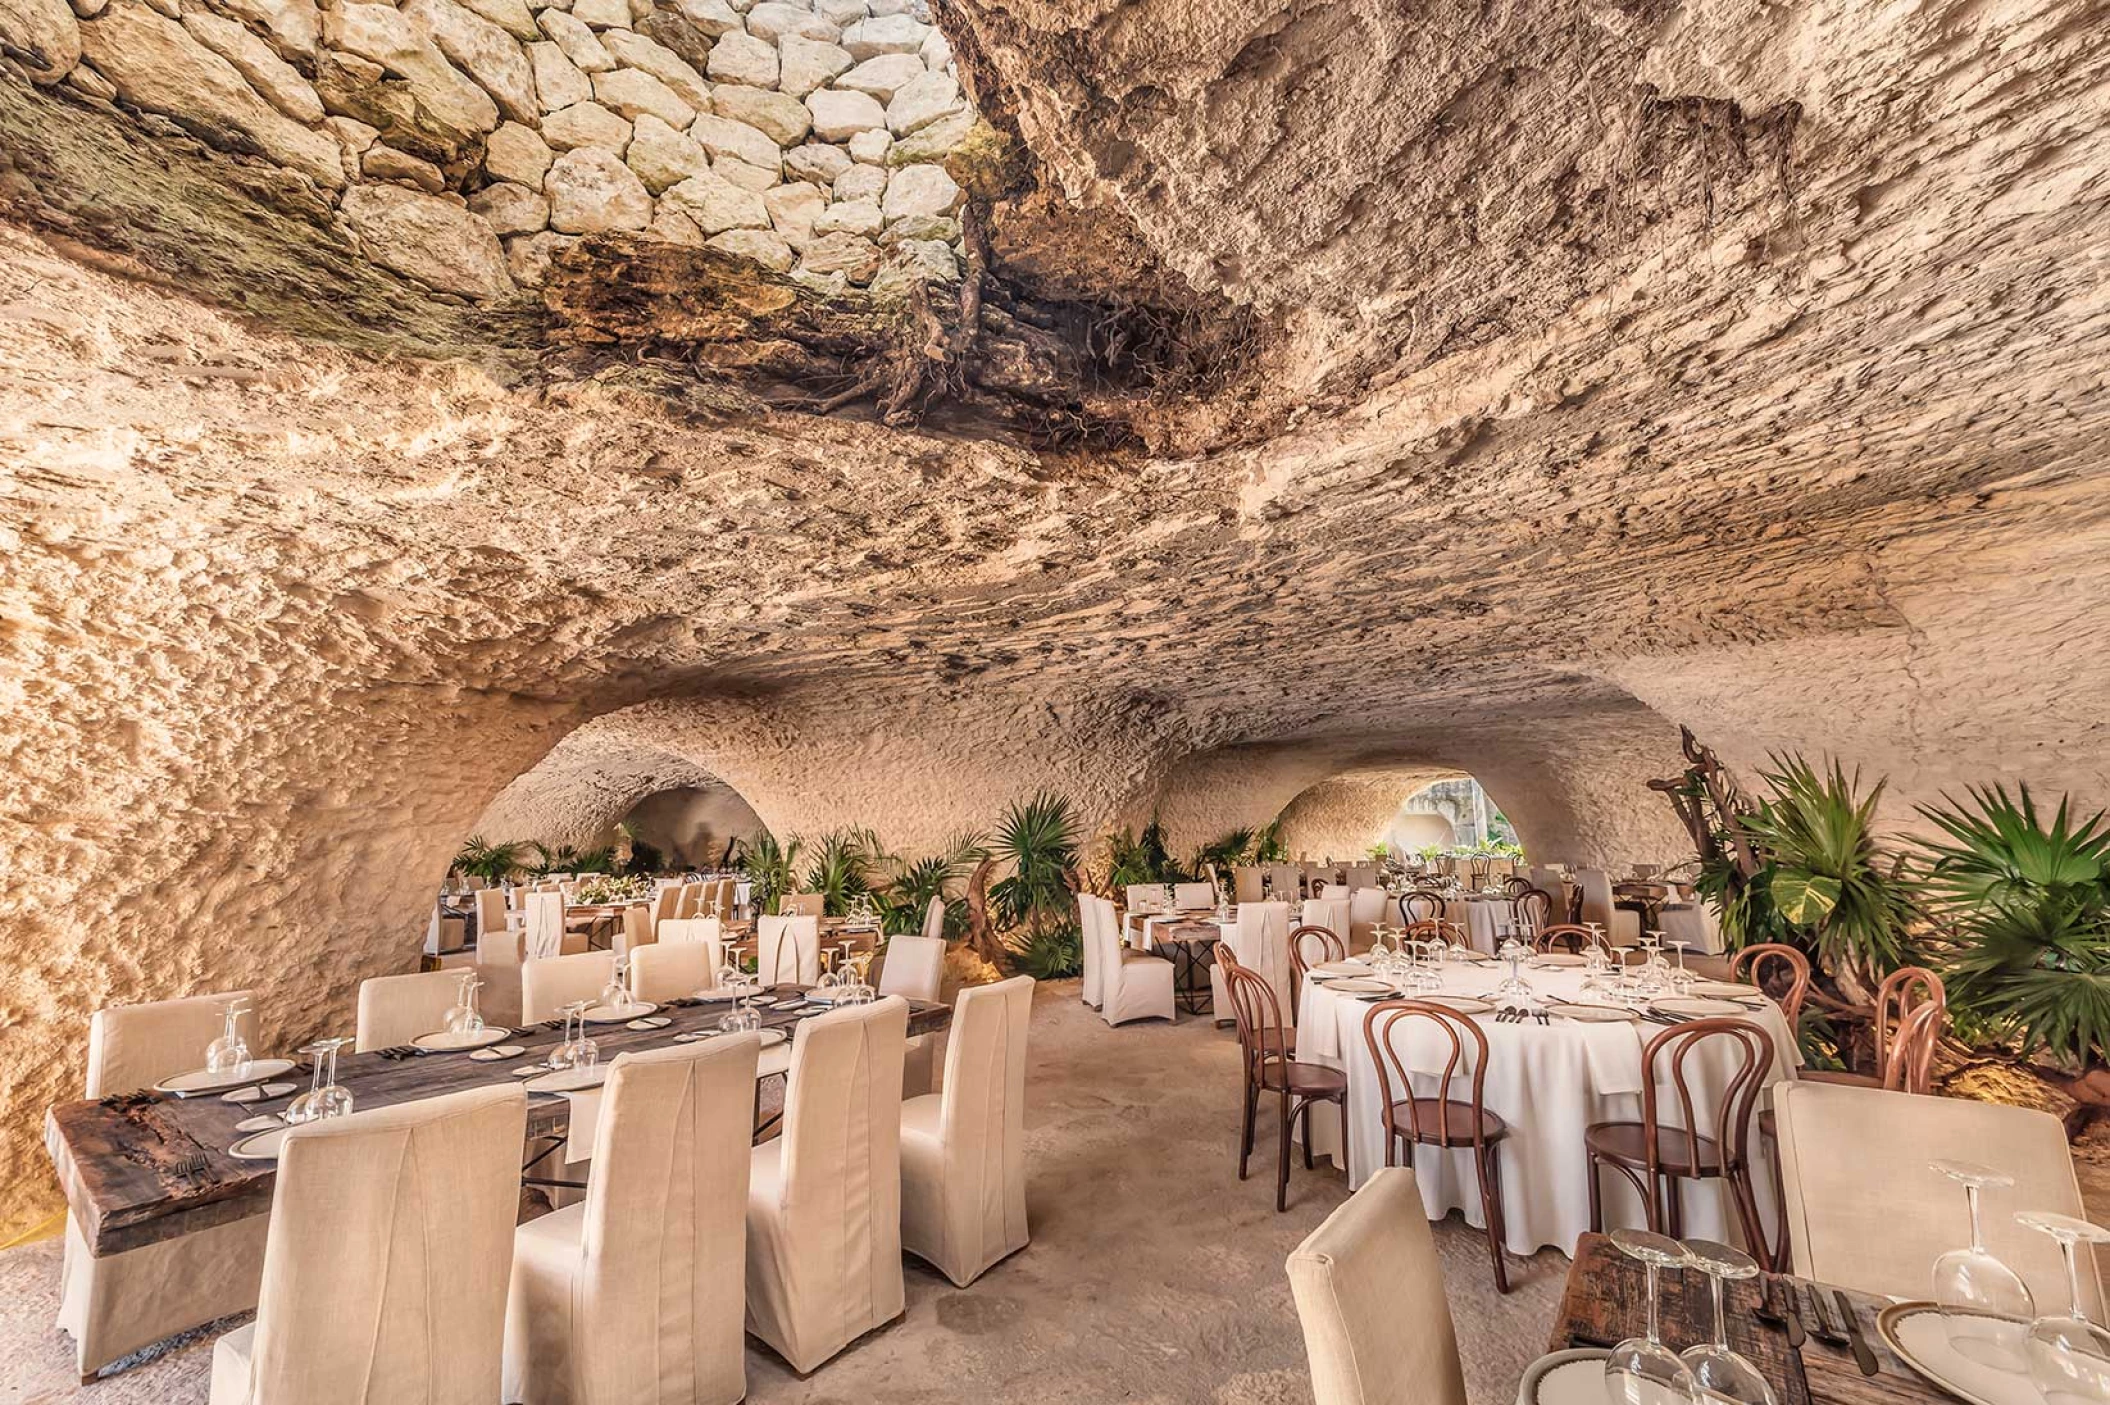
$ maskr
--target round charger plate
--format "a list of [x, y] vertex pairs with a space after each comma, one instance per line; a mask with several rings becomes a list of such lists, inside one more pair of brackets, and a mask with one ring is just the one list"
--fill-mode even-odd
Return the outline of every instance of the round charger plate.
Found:
[[597, 1063], [588, 1067], [576, 1067], [543, 1074], [530, 1080], [525, 1086], [529, 1093], [558, 1093], [582, 1090], [600, 1086], [609, 1077], [609, 1064]]
[[154, 1085], [155, 1091], [180, 1095], [191, 1095], [219, 1091], [261, 1083], [288, 1071], [294, 1066], [290, 1059], [253, 1059], [242, 1072], [214, 1073], [202, 1068], [175, 1075]]
[[1528, 1367], [1520, 1383], [1517, 1400], [1518, 1405], [1606, 1405], [1610, 1397], [1606, 1388], [1604, 1364], [1610, 1353], [1603, 1349], [1574, 1349], [1554, 1352], [1540, 1358]]
[[583, 1017], [586, 1023], [602, 1024], [627, 1022], [653, 1013], [658, 1007], [654, 1002], [634, 1001], [624, 1006], [595, 1006], [585, 1011]]
[[1727, 998], [1747, 998], [1763, 996], [1763, 991], [1756, 985], [1733, 982], [1702, 980], [1691, 983], [1689, 993], [1696, 996]]
[[1431, 1004], [1438, 1005], [1462, 1014], [1472, 1015], [1492, 1012], [1496, 1008], [1491, 1002], [1477, 997], [1461, 995], [1435, 994], [1417, 997]]
[[1311, 968], [1312, 974], [1341, 975], [1357, 975], [1366, 974], [1370, 969], [1367, 963], [1357, 960], [1340, 960], [1326, 962]]
[[2042, 1405], [2043, 1398], [2025, 1372], [2012, 1372], [1981, 1364], [1961, 1355], [1950, 1346], [1941, 1313], [1934, 1303], [1922, 1300], [1889, 1304], [1879, 1311], [1876, 1321], [1877, 1334], [1906, 1366], [1937, 1387], [1973, 1405]]
[[1579, 1022], [1600, 1023], [1632, 1022], [1638, 1020], [1638, 1014], [1634, 1011], [1623, 1007], [1588, 1003], [1571, 1003], [1555, 1002], [1547, 1007], [1549, 1013]]
[[281, 1126], [251, 1134], [236, 1143], [230, 1148], [229, 1154], [237, 1159], [248, 1160], [275, 1160], [279, 1153], [281, 1144], [290, 1128]]
[[487, 1026], [482, 1030], [471, 1032], [451, 1032], [441, 1031], [420, 1035], [411, 1041], [415, 1047], [436, 1051], [457, 1051], [482, 1048], [498, 1043], [508, 1037], [512, 1031], [505, 1028]]
[[244, 1087], [222, 1095], [221, 1100], [228, 1103], [246, 1104], [283, 1097], [295, 1091], [298, 1085], [291, 1082], [273, 1082], [255, 1086]]
[[729, 1002], [735, 998], [734, 993], [728, 990], [718, 989], [707, 989], [694, 991], [690, 997], [706, 1003], [714, 1003]]
[[1334, 981], [1328, 984], [1328, 989], [1339, 993], [1352, 995], [1373, 994], [1394, 994], [1394, 987], [1388, 982], [1370, 978], [1349, 978]]
[[1576, 967], [1586, 964], [1586, 958], [1578, 954], [1561, 952], [1545, 952], [1534, 955], [1529, 961], [1529, 965], [1551, 968]]
[[274, 1114], [264, 1114], [244, 1119], [236, 1124], [235, 1131], [249, 1133], [269, 1130], [283, 1126], [283, 1119]]
[[1704, 997], [1665, 997], [1652, 1001], [1652, 1009], [1661, 1013], [1690, 1016], [1708, 1016], [1741, 1015], [1749, 1012], [1747, 1007], [1734, 1001]]
[[525, 1047], [517, 1045], [501, 1045], [494, 1048], [479, 1049], [470, 1054], [470, 1058], [479, 1061], [497, 1061], [508, 1058], [516, 1058], [525, 1052]]

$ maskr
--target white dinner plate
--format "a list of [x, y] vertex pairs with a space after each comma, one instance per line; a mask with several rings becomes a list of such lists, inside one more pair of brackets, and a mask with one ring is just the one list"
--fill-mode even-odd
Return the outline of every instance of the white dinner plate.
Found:
[[1653, 1000], [1651, 1008], [1658, 1013], [1700, 1017], [1733, 1016], [1750, 1013], [1749, 1008], [1734, 1001], [1704, 997], [1666, 997]]
[[279, 1153], [281, 1144], [290, 1128], [282, 1126], [258, 1132], [244, 1138], [231, 1147], [229, 1154], [237, 1159], [248, 1160], [275, 1160]]
[[1764, 992], [1756, 985], [1741, 983], [1703, 980], [1693, 982], [1689, 988], [1689, 993], [1696, 996], [1736, 999], [1747, 999], [1763, 996]]
[[1311, 968], [1312, 974], [1341, 975], [1365, 975], [1370, 969], [1368, 963], [1358, 960], [1338, 960], [1320, 964]]
[[1477, 997], [1463, 995], [1434, 994], [1416, 997], [1427, 1002], [1444, 1007], [1461, 1014], [1474, 1015], [1492, 1012], [1496, 1008], [1491, 1002]]
[[1609, 1405], [1610, 1395], [1606, 1388], [1604, 1364], [1610, 1352], [1602, 1349], [1571, 1349], [1552, 1353], [1540, 1358], [1529, 1366], [1519, 1386], [1517, 1405]]
[[283, 1119], [275, 1114], [262, 1114], [244, 1119], [236, 1124], [235, 1130], [244, 1133], [251, 1133], [269, 1130], [283, 1126]]
[[1588, 1003], [1549, 1003], [1548, 1013], [1579, 1022], [1594, 1023], [1634, 1022], [1640, 1017], [1635, 1011], [1623, 1007]]
[[294, 1062], [286, 1059], [254, 1059], [239, 1073], [232, 1072], [216, 1074], [202, 1068], [175, 1075], [154, 1085], [156, 1091], [182, 1096], [215, 1092], [264, 1082], [291, 1069]]
[[525, 1046], [515, 1045], [501, 1045], [494, 1048], [479, 1049], [470, 1054], [471, 1059], [479, 1061], [497, 1061], [509, 1058], [516, 1058], [525, 1052]]
[[1327, 985], [1328, 990], [1347, 995], [1386, 994], [1395, 993], [1395, 988], [1390, 983], [1372, 978], [1347, 978], [1333, 981]]
[[[1939, 1309], [1929, 1301], [1910, 1301], [1885, 1305], [1876, 1318], [1877, 1335], [1907, 1366], [1933, 1384], [1973, 1405], [2042, 1405], [2042, 1398], [2025, 1372], [2007, 1371], [1966, 1358], [1952, 1347]], [[2023, 1323], [2013, 1322], [2019, 1334], [2027, 1329]], [[1989, 1314], [1979, 1314], [2000, 1321], [2014, 1321]]]
[[654, 1002], [634, 1001], [623, 1006], [595, 1006], [585, 1011], [583, 1017], [585, 1022], [594, 1024], [623, 1023], [651, 1014], [659, 1008]]
[[[768, 1049], [785, 1043], [789, 1037], [787, 1033], [780, 1029], [765, 1029], [760, 1031], [760, 1048]], [[698, 1042], [721, 1036], [722, 1032], [713, 1030], [681, 1033], [673, 1036], [675, 1042], [682, 1043]]]
[[479, 1049], [498, 1043], [508, 1037], [512, 1031], [505, 1028], [488, 1026], [481, 1030], [472, 1032], [451, 1032], [441, 1031], [421, 1035], [410, 1041], [417, 1048], [443, 1052]]
[[728, 1002], [734, 999], [735, 995], [732, 991], [721, 989], [709, 989], [692, 992], [691, 998], [707, 1003], [717, 1003]]
[[1550, 951], [1536, 954], [1530, 958], [1528, 964], [1539, 967], [1552, 968], [1577, 967], [1586, 964], [1586, 958], [1578, 954]]
[[560, 1093], [597, 1087], [604, 1083], [610, 1071], [609, 1064], [597, 1063], [588, 1067], [575, 1067], [544, 1074], [530, 1080], [525, 1086], [529, 1093]]
[[221, 1096], [223, 1103], [245, 1104], [282, 1097], [296, 1091], [298, 1085], [292, 1082], [273, 1082], [236, 1089]]

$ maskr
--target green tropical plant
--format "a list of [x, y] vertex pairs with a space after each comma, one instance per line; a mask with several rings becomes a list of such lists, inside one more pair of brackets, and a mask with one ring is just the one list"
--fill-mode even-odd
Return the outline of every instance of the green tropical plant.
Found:
[[944, 934], [949, 940], [958, 937], [966, 927], [966, 912], [959, 886], [977, 862], [986, 856], [987, 849], [982, 836], [972, 831], [955, 836], [942, 852], [899, 865], [895, 875], [876, 895], [881, 907], [883, 930], [889, 934], [919, 933], [932, 898], [946, 901]]
[[1132, 833], [1126, 826], [1107, 835], [1109, 866], [1108, 882], [1116, 892], [1132, 884], [1148, 884], [1185, 881], [1191, 876], [1170, 853], [1165, 841], [1165, 831], [1161, 821], [1154, 815], [1139, 834]]
[[1254, 842], [1254, 831], [1247, 827], [1234, 829], [1203, 845], [1198, 849], [1190, 867], [1196, 875], [1205, 875], [1211, 863], [1220, 871], [1245, 862]]
[[989, 896], [1004, 927], [1038, 929], [1059, 924], [1070, 911], [1071, 894], [1067, 878], [1077, 861], [1075, 809], [1066, 797], [1044, 789], [1025, 801], [1013, 801], [1000, 821], [991, 846], [996, 855], [1008, 864], [1010, 872], [990, 888]]
[[452, 867], [466, 876], [483, 879], [487, 885], [496, 886], [511, 877], [521, 866], [521, 852], [524, 846], [517, 842], [494, 844], [474, 834], [467, 839], [453, 861]]
[[[1760, 773], [1770, 792], [1742, 825], [1765, 856], [1761, 869], [1731, 906], [1741, 908], [1733, 924], [1744, 940], [1767, 926], [1811, 949], [1833, 970], [1887, 971], [1902, 963], [1909, 928], [1917, 917], [1916, 883], [1900, 861], [1886, 861], [1876, 842], [1873, 819], [1885, 785], [1880, 780], [1863, 794], [1858, 770], [1850, 777], [1835, 760], [1822, 773], [1798, 756], [1774, 756], [1773, 770]], [[1758, 910], [1758, 904], [1771, 904], [1772, 917]]]
[[751, 901], [755, 912], [774, 912], [781, 896], [795, 890], [797, 879], [797, 864], [805, 842], [796, 834], [781, 843], [768, 830], [763, 830], [737, 842], [733, 865], [747, 876], [751, 885]]
[[2110, 1055], [2110, 835], [2101, 812], [2075, 823], [2064, 798], [2047, 826], [2025, 785], [2014, 798], [1998, 787], [1970, 789], [1968, 804], [1920, 808], [1944, 836], [1920, 844], [1928, 863], [1924, 886], [1934, 915], [1947, 929], [1942, 943], [1948, 998], [1960, 1016], [1982, 1021], [1995, 1036], [2016, 1038], [2024, 1058], [2042, 1051], [2077, 1068], [2103, 1064]]
[[1082, 969], [1082, 936], [1078, 924], [1074, 920], [1025, 930], [1014, 934], [1007, 943], [1016, 970], [1037, 980], [1061, 979], [1079, 975]]
[[873, 871], [885, 858], [875, 834], [867, 828], [845, 827], [825, 833], [814, 843], [812, 864], [807, 873], [805, 892], [822, 894], [824, 901], [823, 913], [835, 916], [844, 915], [856, 895], [871, 891]]
[[1250, 862], [1257, 864], [1287, 862], [1289, 854], [1281, 832], [1282, 822], [1279, 816], [1254, 834], [1251, 847]]
[[612, 845], [582, 851], [571, 845], [560, 845], [553, 848], [539, 841], [528, 841], [525, 847], [532, 855], [522, 864], [525, 871], [538, 879], [556, 873], [610, 872], [614, 867], [614, 850]]

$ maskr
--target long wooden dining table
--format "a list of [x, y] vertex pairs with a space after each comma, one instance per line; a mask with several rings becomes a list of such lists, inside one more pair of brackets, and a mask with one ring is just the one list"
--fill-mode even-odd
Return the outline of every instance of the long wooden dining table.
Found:
[[[55, 1104], [46, 1113], [45, 1142], [75, 1225], [96, 1257], [110, 1255], [270, 1211], [276, 1162], [235, 1158], [228, 1149], [243, 1138], [235, 1124], [264, 1112], [281, 1112], [295, 1093], [258, 1102], [230, 1103], [217, 1094], [186, 1097], [149, 1093]], [[355, 1111], [407, 1102], [497, 1083], [517, 1082], [512, 1070], [541, 1060], [562, 1037], [561, 1027], [539, 1025], [516, 1032], [504, 1042], [525, 1049], [520, 1055], [488, 1062], [450, 1051], [393, 1059], [378, 1053], [340, 1053], [337, 1082], [353, 1094]], [[717, 1003], [659, 1007], [672, 1023], [657, 1029], [631, 1030], [623, 1022], [589, 1026], [602, 1064], [622, 1053], [667, 1046], [676, 1034], [714, 1030], [728, 1006]], [[562, 1093], [535, 1093], [530, 1095], [526, 1130], [530, 1139], [561, 1134], [568, 1125], [571, 1103]], [[910, 999], [909, 1036], [938, 1032], [948, 1027], [953, 1013], [948, 1005]], [[798, 1025], [826, 1007], [802, 1004], [786, 1009], [756, 1007], [763, 1029], [782, 1028], [796, 1041]], [[272, 1080], [297, 1083], [304, 1091], [311, 1077], [306, 1065]], [[786, 984], [773, 990], [780, 997], [805, 988]]]

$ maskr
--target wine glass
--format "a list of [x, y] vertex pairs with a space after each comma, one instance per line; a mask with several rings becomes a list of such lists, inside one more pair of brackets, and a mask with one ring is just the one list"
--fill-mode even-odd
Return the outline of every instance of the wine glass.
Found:
[[1729, 1402], [1733, 1405], [1778, 1405], [1774, 1390], [1753, 1363], [1729, 1346], [1724, 1305], [1724, 1283], [1756, 1277], [1760, 1265], [1747, 1253], [1714, 1241], [1686, 1239], [1683, 1243], [1690, 1265], [1709, 1277], [1715, 1331], [1711, 1342], [1687, 1348], [1681, 1355], [1692, 1375], [1695, 1394], [1711, 1401]]
[[1672, 940], [1667, 944], [1675, 951], [1676, 963], [1669, 976], [1671, 987], [1675, 994], [1682, 996], [1688, 993], [1695, 977], [1686, 967], [1685, 952], [1692, 945], [1689, 940]]
[[618, 1012], [626, 1011], [630, 1006], [631, 1002], [627, 980], [627, 956], [619, 953], [615, 958], [609, 981], [603, 986], [597, 999], [598, 1006]]
[[[598, 1061], [598, 1046], [586, 1033], [585, 1013], [594, 1006], [594, 1002], [581, 1000], [560, 1008], [565, 1017], [564, 1040], [550, 1053], [549, 1062], [553, 1070], [576, 1068], [592, 1068]], [[578, 1028], [574, 1034], [574, 1020]]]
[[751, 978], [743, 971], [735, 974], [730, 983], [734, 998], [731, 1006], [718, 1022], [718, 1030], [723, 1033], [734, 1033], [758, 1029], [760, 1024], [759, 1014], [746, 1002], [751, 988]]
[[222, 1033], [208, 1044], [205, 1069], [214, 1076], [227, 1075], [239, 1078], [247, 1075], [252, 1055], [240, 1028], [240, 1017], [249, 1007], [242, 999], [230, 999], [223, 1007], [224, 1024]]
[[1675, 1240], [1644, 1230], [1620, 1228], [1609, 1236], [1617, 1249], [1646, 1265], [1647, 1307], [1645, 1336], [1621, 1341], [1612, 1348], [1604, 1363], [1606, 1395], [1619, 1405], [1665, 1405], [1690, 1398], [1694, 1390], [1693, 1375], [1683, 1359], [1663, 1343], [1660, 1332], [1659, 1275], [1663, 1268], [1683, 1268], [1689, 1260], [1686, 1250]]
[[2029, 1330], [2024, 1347], [2030, 1378], [2050, 1405], [2102, 1405], [2110, 1400], [2110, 1333], [2088, 1319], [2081, 1297], [2080, 1246], [2110, 1241], [2110, 1231], [2079, 1219], [2048, 1211], [2017, 1212], [2016, 1222], [2053, 1237], [2063, 1250], [2069, 1289], [2069, 1305], [2066, 1315], [2038, 1317]]
[[2013, 1177], [1992, 1167], [1963, 1161], [1934, 1161], [1930, 1169], [1965, 1186], [1970, 1218], [1970, 1246], [1939, 1255], [1933, 1265], [1933, 1292], [1950, 1345], [1963, 1357], [1988, 1367], [2020, 1373], [2028, 1369], [2023, 1349], [2027, 1322], [2036, 1315], [2028, 1287], [2016, 1273], [1986, 1249], [1982, 1236], [1980, 1202], [1983, 1189], [2012, 1187]]
[[338, 1050], [354, 1041], [346, 1036], [321, 1039], [299, 1050], [314, 1059], [314, 1075], [310, 1090], [291, 1101], [282, 1119], [291, 1126], [349, 1114], [354, 1109], [354, 1099], [349, 1090], [336, 1083]]
[[443, 1032], [452, 1035], [477, 1035], [485, 1029], [485, 1023], [480, 1013], [477, 993], [482, 981], [476, 973], [469, 971], [462, 974], [459, 980], [456, 1004], [447, 1012], [443, 1022]]
[[1529, 1006], [1535, 1003], [1535, 989], [1521, 976], [1520, 967], [1531, 951], [1512, 936], [1498, 950], [1497, 956], [1508, 963], [1510, 975], [1497, 985], [1493, 994], [1496, 1003]]

